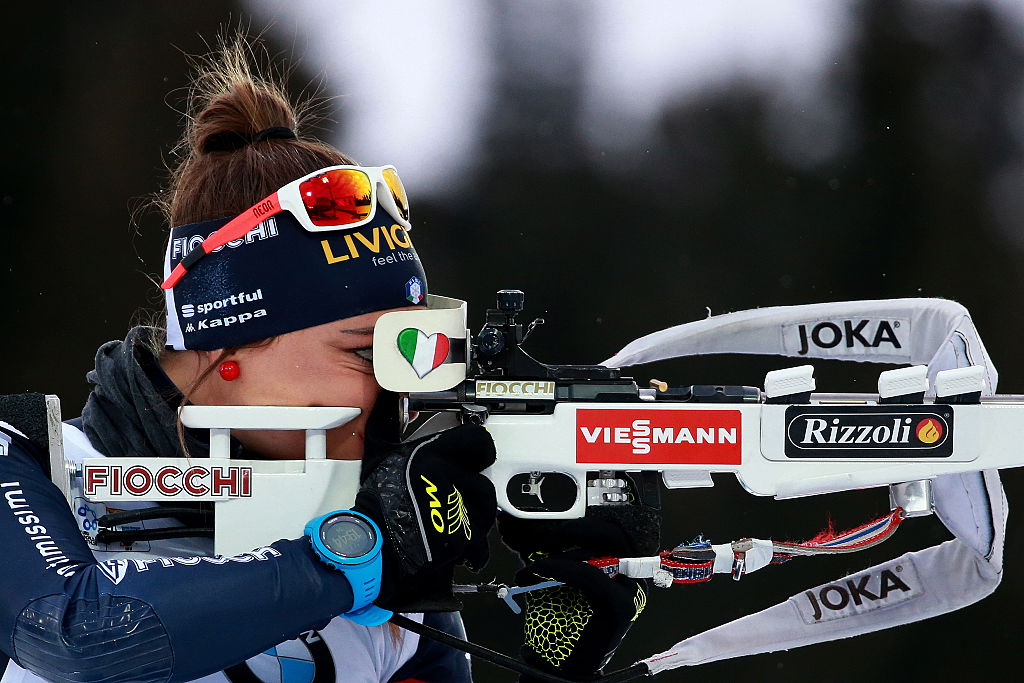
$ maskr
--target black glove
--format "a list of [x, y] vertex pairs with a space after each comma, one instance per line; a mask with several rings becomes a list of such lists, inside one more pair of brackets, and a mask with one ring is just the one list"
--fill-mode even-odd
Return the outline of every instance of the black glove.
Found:
[[495, 461], [495, 449], [489, 433], [479, 425], [465, 425], [396, 447], [391, 453], [373, 458], [373, 464], [364, 470], [362, 485], [353, 508], [377, 522], [385, 537], [381, 592], [375, 604], [394, 611], [418, 611], [451, 609], [459, 607], [450, 594], [454, 566], [465, 563], [473, 570], [482, 569], [488, 558], [487, 534], [495, 520], [496, 502], [493, 486], [480, 472]]
[[503, 542], [528, 562], [530, 555], [537, 552], [550, 554], [579, 549], [590, 551], [593, 557], [607, 556], [624, 557], [650, 556], [659, 553], [661, 517], [660, 510], [646, 505], [636, 504], [619, 506], [588, 506], [584, 517], [573, 519], [536, 520], [519, 518], [503, 513], [498, 514], [498, 527]]
[[[525, 662], [543, 671], [562, 674], [583, 675], [598, 674], [609, 661], [630, 627], [645, 607], [647, 599], [647, 583], [622, 576], [610, 580], [603, 570], [586, 563], [589, 555], [586, 551], [570, 551], [536, 560], [518, 573], [516, 577], [518, 585], [529, 585], [548, 580], [562, 581], [565, 585], [528, 593], [524, 621], [524, 642], [521, 649], [521, 656]], [[528, 683], [534, 679], [524, 675], [520, 683]]]
[[[515, 577], [520, 586], [547, 580], [561, 581], [567, 585], [528, 593], [524, 621], [524, 642], [520, 652], [524, 661], [546, 672], [582, 676], [598, 674], [608, 662], [630, 627], [646, 605], [648, 582], [620, 576], [610, 580], [604, 571], [586, 563], [588, 559], [604, 556], [629, 557], [655, 555], [660, 548], [660, 512], [654, 508], [644, 505], [589, 507], [584, 518], [564, 520], [526, 520], [503, 514], [499, 515], [498, 524], [503, 541], [529, 564]], [[534, 679], [523, 677], [520, 683], [528, 683]]]

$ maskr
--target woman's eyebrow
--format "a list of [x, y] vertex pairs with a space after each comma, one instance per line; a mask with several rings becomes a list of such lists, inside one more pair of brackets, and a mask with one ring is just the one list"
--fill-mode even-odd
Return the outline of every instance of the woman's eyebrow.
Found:
[[372, 335], [374, 331], [374, 327], [363, 327], [361, 328], [342, 328], [338, 330], [340, 332], [344, 334], [361, 335]]

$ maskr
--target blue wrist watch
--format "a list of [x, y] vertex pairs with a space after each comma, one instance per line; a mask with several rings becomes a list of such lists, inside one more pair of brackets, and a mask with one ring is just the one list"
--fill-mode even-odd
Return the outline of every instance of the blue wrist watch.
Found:
[[344, 573], [352, 588], [353, 604], [350, 611], [340, 615], [364, 626], [377, 626], [391, 618], [392, 612], [371, 604], [379, 596], [382, 567], [382, 535], [377, 525], [367, 516], [351, 510], [339, 510], [317, 517], [306, 524], [304, 532], [309, 538], [314, 552], [323, 562]]

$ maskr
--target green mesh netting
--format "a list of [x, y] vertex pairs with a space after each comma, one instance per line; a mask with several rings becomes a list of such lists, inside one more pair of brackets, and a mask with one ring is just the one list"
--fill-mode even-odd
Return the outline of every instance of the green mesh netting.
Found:
[[525, 643], [553, 666], [557, 667], [569, 657], [587, 624], [593, 616], [593, 611], [580, 590], [569, 586], [558, 586], [529, 594], [525, 620]]

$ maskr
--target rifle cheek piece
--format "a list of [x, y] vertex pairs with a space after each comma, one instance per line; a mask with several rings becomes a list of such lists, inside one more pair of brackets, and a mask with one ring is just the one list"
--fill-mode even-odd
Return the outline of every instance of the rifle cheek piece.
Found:
[[382, 388], [396, 393], [415, 392], [437, 392], [449, 390], [463, 382], [467, 376], [468, 352], [466, 317], [466, 301], [433, 295], [426, 295], [427, 309], [392, 311], [379, 317], [374, 327], [373, 360], [375, 378]]

